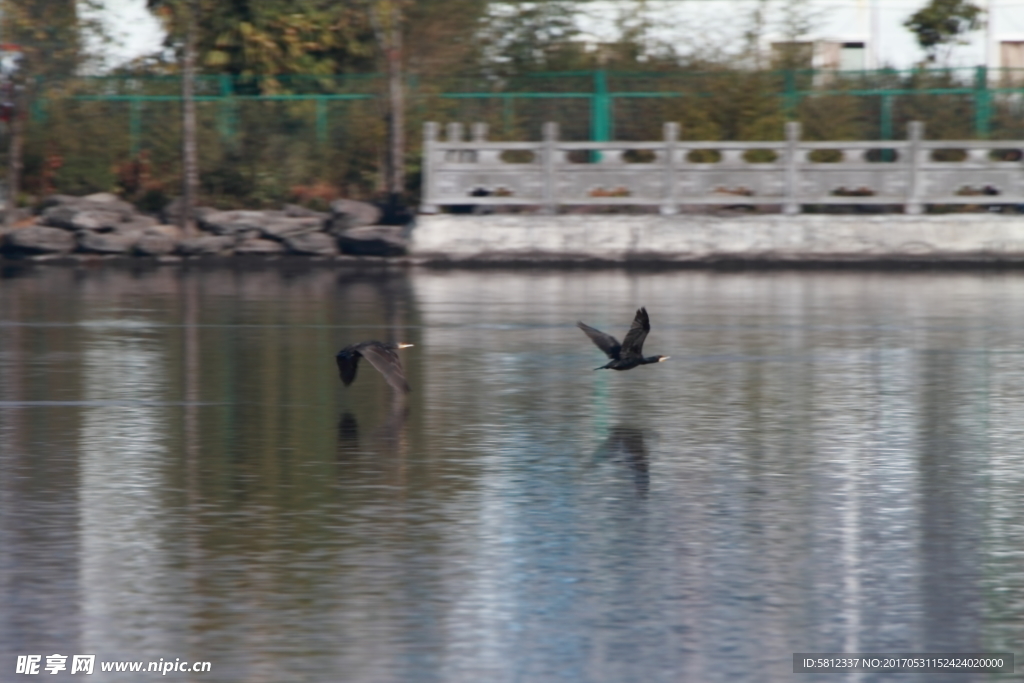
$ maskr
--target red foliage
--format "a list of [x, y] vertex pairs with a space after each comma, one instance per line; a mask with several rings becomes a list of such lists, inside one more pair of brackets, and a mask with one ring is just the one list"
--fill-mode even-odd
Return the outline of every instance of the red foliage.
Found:
[[290, 189], [290, 193], [293, 200], [299, 203], [320, 203], [327, 204], [340, 197], [340, 193], [337, 187], [331, 184], [321, 180], [309, 185], [298, 185], [294, 186]]

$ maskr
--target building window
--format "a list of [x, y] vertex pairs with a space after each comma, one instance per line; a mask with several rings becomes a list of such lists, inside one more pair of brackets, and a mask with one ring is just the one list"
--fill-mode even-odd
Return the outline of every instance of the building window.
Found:
[[839, 69], [845, 71], [857, 71], [864, 70], [866, 65], [866, 51], [864, 42], [845, 42], [841, 44], [839, 56]]

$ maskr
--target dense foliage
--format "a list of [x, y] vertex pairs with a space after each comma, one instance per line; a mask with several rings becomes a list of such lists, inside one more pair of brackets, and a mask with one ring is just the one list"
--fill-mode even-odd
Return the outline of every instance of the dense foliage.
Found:
[[932, 0], [929, 4], [917, 11], [905, 22], [905, 26], [914, 33], [920, 46], [927, 52], [930, 61], [945, 61], [940, 59], [940, 49], [946, 47], [944, 56], [948, 57], [949, 51], [952, 47], [961, 42], [966, 34], [979, 28], [982, 10], [979, 6], [965, 0]]

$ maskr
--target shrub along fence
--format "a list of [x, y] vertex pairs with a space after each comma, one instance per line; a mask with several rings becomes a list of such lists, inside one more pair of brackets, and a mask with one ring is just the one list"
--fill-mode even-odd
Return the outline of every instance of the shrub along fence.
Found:
[[[519, 141], [549, 121], [559, 123], [562, 137], [570, 141], [640, 141], [658, 138], [662, 121], [679, 121], [679, 140], [782, 141], [785, 120], [799, 121], [808, 140], [887, 140], [898, 138], [910, 120], [924, 121], [931, 137], [941, 139], [1024, 139], [1024, 70], [981, 69], [849, 72], [720, 70], [700, 72], [681, 70], [646, 73], [595, 71], [533, 74], [516, 77], [453, 77], [431, 82], [408, 78], [408, 190], [413, 197], [421, 191], [419, 135], [411, 134], [429, 120], [477, 120], [488, 124], [492, 138]], [[253, 77], [199, 76], [197, 86], [202, 188], [206, 201], [227, 205], [267, 206], [287, 199], [323, 204], [338, 194], [366, 198], [380, 189], [385, 143], [383, 79], [375, 74], [358, 75]], [[25, 189], [35, 194], [113, 190], [134, 201], [158, 205], [177, 192], [180, 163], [179, 80], [175, 77], [110, 76], [35, 83], [25, 149]]]

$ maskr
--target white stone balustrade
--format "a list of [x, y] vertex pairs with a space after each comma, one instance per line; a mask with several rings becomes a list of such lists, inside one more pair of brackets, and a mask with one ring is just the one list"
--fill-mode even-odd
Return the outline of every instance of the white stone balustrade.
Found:
[[[673, 214], [687, 205], [780, 205], [786, 214], [799, 214], [802, 204], [889, 205], [917, 215], [927, 204], [1024, 204], [1024, 140], [1003, 141], [981, 140], [923, 140], [923, 124], [911, 121], [906, 140], [809, 142], [801, 140], [799, 123], [786, 123], [784, 141], [680, 141], [678, 124], [665, 123], [663, 141], [568, 142], [559, 140], [556, 123], [544, 124], [542, 141], [508, 142], [488, 140], [486, 124], [472, 124], [472, 140], [465, 140], [463, 124], [449, 123], [445, 140], [439, 139], [437, 123], [425, 124], [423, 213], [436, 213], [445, 205], [534, 205], [546, 213], [555, 213], [560, 205], [620, 205], [659, 206], [662, 214]], [[961, 161], [938, 161], [957, 156]]]

